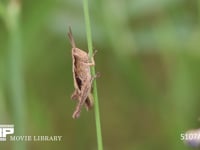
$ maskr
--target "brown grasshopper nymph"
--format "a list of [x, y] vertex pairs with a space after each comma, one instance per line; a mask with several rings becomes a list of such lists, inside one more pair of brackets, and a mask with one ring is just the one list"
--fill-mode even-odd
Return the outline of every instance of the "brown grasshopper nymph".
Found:
[[90, 61], [89, 54], [84, 51], [76, 47], [74, 39], [72, 35], [71, 27], [70, 29], [69, 27], [69, 32], [68, 34], [72, 48], [72, 70], [73, 74], [74, 86], [75, 89], [71, 97], [74, 100], [78, 100], [78, 103], [72, 117], [74, 118], [78, 118], [80, 115], [81, 109], [84, 103], [88, 111], [93, 105], [93, 100], [92, 100], [90, 95], [91, 93], [92, 84], [95, 77], [92, 77], [90, 71], [90, 66], [95, 65], [95, 63], [93, 58], [92, 56], [92, 61]]

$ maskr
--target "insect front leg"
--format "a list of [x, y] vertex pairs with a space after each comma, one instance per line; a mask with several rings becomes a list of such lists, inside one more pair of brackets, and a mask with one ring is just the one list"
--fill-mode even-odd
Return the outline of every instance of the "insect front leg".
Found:
[[[98, 50], [95, 50], [92, 55], [91, 62], [88, 62], [87, 65], [91, 66], [95, 66], [94, 56], [96, 55], [97, 51]], [[89, 55], [88, 53], [88, 57], [89, 59]]]

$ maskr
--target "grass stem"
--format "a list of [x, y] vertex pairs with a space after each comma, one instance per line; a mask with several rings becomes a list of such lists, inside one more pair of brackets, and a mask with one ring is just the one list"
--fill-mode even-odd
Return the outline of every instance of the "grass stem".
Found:
[[[25, 135], [25, 125], [26, 121], [25, 113], [26, 115], [25, 108], [24, 99], [25, 91], [23, 73], [22, 52], [22, 43], [20, 25], [20, 1], [18, 0], [10, 0], [6, 14], [5, 20], [9, 33], [9, 40], [8, 61], [8, 83], [9, 81], [12, 109], [13, 119], [15, 127], [15, 134], [18, 135]], [[23, 142], [14, 142], [13, 147], [14, 150], [25, 150], [27, 145]]]
[[[94, 102], [95, 116], [96, 128], [97, 138], [98, 150], [103, 150], [103, 146], [101, 130], [100, 113], [99, 109], [99, 105], [97, 89], [97, 85], [96, 80], [94, 80], [93, 87]], [[93, 54], [92, 39], [91, 29], [90, 25], [89, 8], [88, 0], [83, 0], [84, 9], [84, 13], [86, 28], [87, 39], [89, 54], [90, 58], [91, 58]], [[91, 68], [91, 72], [92, 76], [95, 76], [96, 72], [95, 74], [95, 68], [93, 65]]]

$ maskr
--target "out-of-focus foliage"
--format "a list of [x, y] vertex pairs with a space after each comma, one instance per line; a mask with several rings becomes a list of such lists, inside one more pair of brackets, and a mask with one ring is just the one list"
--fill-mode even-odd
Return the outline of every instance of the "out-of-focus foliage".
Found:
[[[200, 49], [200, 2], [195, 0], [126, 0], [122, 1], [110, 0], [90, 1], [90, 13], [94, 48], [99, 51], [95, 57], [96, 63], [96, 70], [101, 73], [101, 77], [97, 79], [99, 96], [104, 147], [108, 150], [184, 150], [190, 149], [181, 140], [180, 134], [192, 128], [199, 128], [200, 124], [198, 120], [200, 113], [198, 109], [200, 94]], [[63, 135], [63, 142], [26, 142], [27, 150], [52, 150], [56, 149], [63, 150], [96, 150], [96, 136], [93, 111], [89, 112], [83, 111], [79, 120], [73, 120], [71, 116], [75, 106], [75, 102], [70, 100], [70, 96], [73, 90], [73, 86], [71, 66], [71, 47], [67, 35], [68, 26], [71, 26], [78, 47], [87, 50], [82, 1], [65, 0], [22, 0], [21, 5], [21, 19], [20, 26], [23, 74], [23, 79], [25, 86], [24, 112], [26, 116], [26, 135]], [[13, 109], [18, 109], [18, 105], [13, 105], [11, 99], [11, 88], [8, 84], [10, 77], [16, 75], [8, 73], [9, 65], [10, 32], [5, 22], [6, 17], [5, 13], [8, 2], [1, 0], [0, 5], [0, 119], [0, 124], [9, 123], [15, 124], [15, 120], [21, 118], [14, 118]], [[4, 143], [0, 142], [0, 149], [12, 149], [14, 143]]]

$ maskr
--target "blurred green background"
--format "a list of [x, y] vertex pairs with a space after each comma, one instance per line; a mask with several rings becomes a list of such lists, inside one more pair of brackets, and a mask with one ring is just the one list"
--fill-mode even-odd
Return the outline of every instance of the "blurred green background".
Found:
[[[105, 150], [186, 150], [191, 149], [180, 140], [180, 134], [190, 129], [200, 127], [198, 106], [200, 102], [200, 50], [200, 0], [126, 0], [122, 1], [110, 0], [97, 0], [89, 2], [93, 41], [93, 47], [99, 51], [95, 57], [96, 63], [96, 71], [101, 73], [101, 77], [97, 79], [103, 140]], [[0, 142], [0, 149], [13, 150], [42, 150], [46, 149], [51, 150], [97, 150], [94, 110], [86, 112], [84, 108], [78, 120], [73, 120], [72, 116], [76, 103], [69, 98], [73, 90], [71, 47], [67, 36], [68, 26], [72, 27], [75, 40], [79, 48], [87, 50], [87, 45], [82, 1], [66, 0], [0, 0], [0, 7], [0, 124], [15, 124], [15, 135], [59, 135], [63, 136], [62, 142]], [[20, 2], [21, 8], [17, 8]]]

